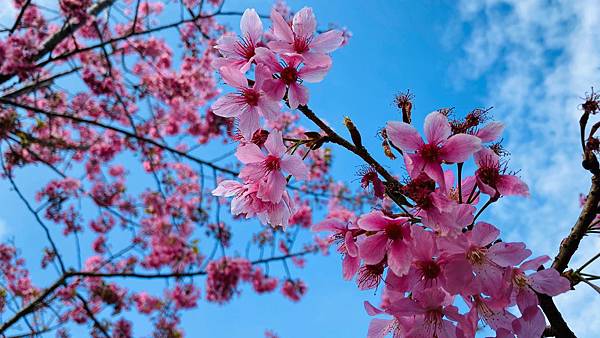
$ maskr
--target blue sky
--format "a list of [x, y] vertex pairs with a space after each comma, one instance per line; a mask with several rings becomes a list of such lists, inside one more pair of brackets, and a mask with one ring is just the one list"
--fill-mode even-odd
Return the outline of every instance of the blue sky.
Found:
[[[577, 196], [588, 188], [588, 176], [579, 166], [580, 156], [577, 146], [577, 103], [590, 86], [599, 86], [600, 36], [596, 32], [600, 19], [600, 4], [595, 1], [488, 0], [474, 1], [305, 1], [289, 1], [294, 11], [306, 5], [313, 7], [322, 28], [332, 21], [348, 28], [354, 33], [349, 45], [333, 54], [334, 66], [323, 82], [311, 86], [311, 108], [338, 130], [343, 131], [342, 118], [347, 115], [360, 127], [366, 146], [383, 161], [375, 134], [387, 121], [401, 119], [393, 103], [394, 95], [409, 88], [416, 96], [413, 114], [416, 125], [420, 125], [427, 112], [443, 107], [454, 107], [458, 113], [465, 113], [473, 108], [494, 106], [495, 117], [507, 124], [505, 143], [512, 155], [511, 168], [521, 170], [520, 174], [530, 186], [533, 196], [528, 200], [504, 199], [497, 208], [485, 213], [485, 219], [502, 228], [504, 240], [524, 240], [538, 254], [554, 255], [561, 239], [575, 221], [578, 209]], [[310, 257], [306, 268], [292, 273], [304, 278], [310, 290], [300, 303], [294, 304], [276, 294], [260, 296], [247, 292], [224, 307], [202, 302], [197, 310], [186, 313], [182, 319], [190, 337], [262, 337], [264, 329], [272, 329], [283, 338], [310, 337], [365, 337], [369, 319], [362, 306], [363, 300], [379, 298], [371, 291], [359, 293], [353, 282], [342, 281], [340, 258], [334, 253], [327, 257]], [[600, 322], [591, 320], [585, 309], [600, 309], [599, 297], [582, 285], [574, 292], [557, 300], [580, 337], [600, 336]], [[20, 214], [14, 195], [6, 193], [7, 185], [1, 183], [0, 233], [22, 243], [34, 243], [40, 234], [20, 231], [22, 222], [31, 221]], [[353, 156], [335, 148], [335, 171], [340, 180], [355, 180], [355, 169], [362, 163]], [[268, 13], [269, 1], [231, 1], [225, 7], [230, 9], [257, 8], [258, 12]], [[586, 238], [580, 255], [575, 256], [575, 267], [600, 249], [597, 238]], [[401, 168], [398, 162], [385, 162], [392, 170]], [[27, 177], [32, 185], [36, 177]]]

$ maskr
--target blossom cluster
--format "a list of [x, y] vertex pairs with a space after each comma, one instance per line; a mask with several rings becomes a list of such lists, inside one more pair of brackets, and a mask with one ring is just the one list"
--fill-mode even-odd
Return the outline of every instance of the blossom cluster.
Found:
[[[295, 14], [289, 23], [275, 8], [271, 13], [272, 29], [265, 33], [262, 22], [255, 9], [246, 9], [240, 21], [241, 37], [227, 34], [218, 40], [215, 47], [222, 55], [214, 63], [225, 83], [236, 90], [221, 97], [211, 106], [215, 115], [237, 118], [239, 130], [239, 145], [235, 155], [244, 165], [239, 175], [242, 182], [231, 180], [222, 181], [213, 192], [215, 196], [232, 197], [231, 212], [235, 216], [257, 217], [265, 224], [286, 227], [295, 209], [293, 200], [285, 188], [292, 177], [300, 181], [309, 177], [308, 168], [298, 154], [286, 145], [282, 131], [275, 128], [268, 131], [268, 124], [277, 121], [283, 114], [281, 102], [284, 97], [290, 109], [295, 109], [300, 105], [307, 105], [310, 95], [303, 82], [320, 82], [333, 64], [329, 53], [340, 47], [344, 40], [342, 31], [332, 30], [316, 35], [316, 20], [311, 8], [303, 8]], [[250, 72], [254, 74], [254, 80], [246, 78]]]
[[[384, 132], [388, 155], [394, 158], [392, 146], [402, 157], [408, 177], [405, 182], [394, 187], [387, 186], [372, 166], [362, 171], [361, 187], [373, 186], [373, 193], [380, 202], [368, 213], [359, 215], [332, 201], [326, 219], [314, 225], [313, 231], [330, 231], [329, 243], [337, 243], [337, 251], [343, 255], [343, 277], [351, 280], [355, 275], [359, 289], [375, 289], [384, 281], [380, 308], [366, 302], [365, 307], [369, 315], [387, 314], [389, 319], [374, 318], [369, 328], [369, 338], [382, 337], [390, 333], [397, 337], [474, 337], [480, 322], [487, 324], [500, 337], [540, 337], [545, 327], [544, 317], [539, 307], [537, 294], [555, 296], [570, 289], [570, 283], [555, 270], [542, 268], [549, 258], [545, 256], [533, 258], [524, 243], [504, 242], [499, 238], [500, 232], [494, 225], [478, 220], [484, 210], [503, 196], [529, 196], [528, 187], [518, 176], [508, 171], [499, 141], [504, 126], [497, 122], [486, 123], [488, 111], [475, 110], [462, 119], [449, 120], [450, 110], [434, 111], [426, 117], [424, 127], [425, 140], [411, 123], [409, 100], [402, 100], [404, 122], [388, 121]], [[233, 214], [255, 217], [272, 226], [286, 226], [293, 206], [285, 188], [290, 178], [305, 179], [308, 173], [301, 158], [294, 154], [298, 145], [280, 130], [270, 129], [268, 123], [281, 114], [282, 102], [293, 110], [308, 103], [309, 95], [302, 82], [320, 82], [333, 63], [328, 53], [343, 45], [342, 32], [333, 29], [315, 36], [316, 22], [311, 9], [303, 8], [288, 22], [276, 10], [271, 13], [272, 29], [264, 33], [261, 20], [253, 9], [246, 10], [241, 21], [242, 37], [224, 36], [216, 47], [223, 56], [214, 63], [225, 83], [237, 90], [219, 98], [212, 107], [215, 115], [237, 118], [240, 135], [236, 156], [244, 166], [239, 175], [241, 181], [223, 180], [213, 194], [217, 196], [232, 197], [231, 210]], [[386, 194], [402, 194], [409, 202], [393, 205]], [[462, 170], [471, 166], [470, 159], [474, 161], [474, 173], [468, 177]], [[358, 147], [360, 140], [354, 130], [353, 140]], [[457, 167], [458, 176], [449, 168]]]
[[[487, 195], [489, 205], [503, 196], [528, 196], [528, 186], [516, 176], [506, 171], [497, 153], [497, 145], [489, 144], [498, 138], [502, 130], [501, 124], [494, 122], [477, 129], [463, 128], [455, 121], [449, 122], [448, 117], [437, 110], [426, 117], [424, 127], [425, 141], [413, 126], [404, 122], [388, 122], [386, 129], [389, 139], [403, 154], [405, 167], [409, 176], [401, 191], [414, 203], [410, 209], [399, 214], [386, 207], [358, 216], [340, 217], [338, 212], [331, 214], [323, 221], [313, 226], [313, 231], [331, 231], [330, 242], [338, 242], [338, 250], [344, 257], [343, 264], [344, 278], [351, 279], [356, 275], [359, 289], [375, 288], [384, 280], [381, 309], [366, 302], [365, 306], [369, 315], [388, 314], [392, 319], [374, 319], [369, 329], [369, 338], [382, 337], [391, 332], [397, 337], [473, 337], [481, 320], [497, 333], [497, 337], [540, 337], [546, 326], [543, 314], [538, 306], [537, 293], [555, 296], [570, 289], [570, 282], [553, 269], [542, 269], [550, 257], [529, 258], [531, 251], [521, 242], [503, 242], [499, 237], [500, 231], [493, 225], [477, 219], [481, 212], [476, 212], [480, 197]], [[457, 181], [452, 170], [443, 171], [443, 165], [465, 162], [474, 157], [476, 168], [474, 174]], [[467, 305], [463, 314], [456, 305], [461, 303]], [[462, 124], [467, 123], [476, 111], [468, 116]], [[519, 314], [510, 310], [516, 306]]]

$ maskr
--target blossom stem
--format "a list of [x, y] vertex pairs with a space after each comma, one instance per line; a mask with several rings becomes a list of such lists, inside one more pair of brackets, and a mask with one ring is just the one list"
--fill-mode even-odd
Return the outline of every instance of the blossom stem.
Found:
[[[299, 105], [298, 110], [319, 127], [329, 136], [329, 141], [338, 144], [362, 158], [365, 162], [373, 167], [387, 182], [386, 186], [399, 188], [403, 185], [394, 177], [378, 162], [374, 159], [364, 146], [357, 147], [338, 134], [315, 114], [307, 105]], [[390, 192], [386, 188], [386, 193], [405, 213], [410, 214], [404, 206], [412, 206], [408, 201], [405, 196], [397, 192], [397, 188]]]
[[599, 258], [600, 258], [600, 253], [598, 253], [590, 259], [579, 268], [576, 270], [576, 274], [577, 273], [581, 272], [584, 268], [588, 266], [594, 261]]
[[462, 162], [457, 164], [458, 181], [457, 186], [458, 190], [458, 194], [459, 204], [461, 204], [463, 203], [462, 196], [462, 172], [463, 164]]

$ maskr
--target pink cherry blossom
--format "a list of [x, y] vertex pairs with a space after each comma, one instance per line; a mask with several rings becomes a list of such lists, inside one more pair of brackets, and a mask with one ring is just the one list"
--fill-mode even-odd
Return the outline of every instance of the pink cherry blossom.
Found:
[[230, 208], [233, 215], [241, 215], [247, 218], [257, 217], [263, 224], [269, 224], [274, 227], [287, 227], [291, 216], [294, 210], [294, 203], [286, 191], [283, 192], [281, 200], [276, 203], [268, 202], [261, 199], [258, 196], [259, 185], [257, 183], [243, 184], [239, 182], [231, 180], [223, 180], [212, 192], [213, 196], [228, 197], [233, 197]]
[[308, 89], [301, 84], [304, 81], [311, 83], [320, 82], [329, 70], [330, 66], [320, 66], [316, 67], [306, 66], [301, 66], [303, 63], [303, 58], [299, 55], [295, 54], [289, 55], [282, 54], [283, 64], [278, 61], [274, 53], [270, 50], [266, 48], [257, 48], [256, 54], [256, 58], [258, 62], [268, 67], [272, 73], [277, 73], [277, 78], [266, 80], [263, 86], [263, 90], [269, 95], [275, 99], [280, 100], [284, 97], [287, 88], [288, 99], [290, 108], [294, 109], [301, 105], [307, 105], [309, 96]]
[[452, 320], [459, 318], [457, 307], [451, 305], [452, 301], [448, 294], [439, 289], [433, 288], [416, 291], [412, 298], [404, 298], [394, 302], [393, 307], [388, 310], [398, 316], [416, 316], [415, 322], [411, 329], [407, 334], [407, 337], [445, 337], [449, 338], [458, 337], [457, 327], [453, 324]]
[[450, 125], [446, 116], [438, 112], [432, 112], [425, 119], [424, 131], [427, 139], [427, 144], [423, 141], [418, 132], [413, 126], [404, 122], [398, 122], [392, 121], [388, 122], [386, 129], [390, 140], [398, 147], [406, 152], [414, 152], [407, 155], [411, 160], [413, 167], [411, 177], [416, 177], [419, 172], [423, 171], [432, 178], [444, 189], [446, 185], [441, 165], [442, 162], [465, 162], [470, 156], [481, 148], [481, 140], [475, 136], [464, 134], [458, 134], [450, 137], [451, 131]]
[[382, 261], [387, 254], [387, 263], [394, 273], [401, 276], [407, 273], [410, 267], [412, 255], [409, 245], [411, 238], [411, 233], [409, 219], [405, 217], [392, 218], [385, 215], [380, 211], [375, 211], [359, 217], [358, 224], [359, 228], [374, 233], [366, 237], [359, 245], [359, 249], [360, 257], [364, 260], [366, 264], [376, 264]]
[[527, 196], [529, 195], [529, 190], [526, 184], [515, 175], [505, 174], [503, 169], [501, 167], [498, 155], [488, 148], [483, 148], [475, 154], [475, 160], [478, 167], [475, 175], [477, 180], [477, 185], [482, 192], [495, 198], [498, 195], [508, 196], [512, 195]]
[[264, 144], [269, 154], [265, 155], [258, 146], [252, 143], [248, 143], [240, 146], [235, 154], [241, 162], [245, 164], [239, 176], [246, 181], [258, 183], [257, 197], [262, 200], [267, 202], [278, 203], [281, 201], [287, 182], [283, 172], [289, 173], [298, 179], [303, 179], [307, 177], [308, 173], [308, 169], [299, 156], [295, 155], [286, 155], [287, 149], [283, 142], [282, 134], [278, 131], [272, 131]]
[[291, 27], [277, 11], [273, 10], [271, 13], [271, 19], [273, 23], [273, 33], [275, 40], [268, 43], [269, 48], [274, 51], [279, 53], [296, 54], [301, 55], [306, 65], [313, 67], [329, 67], [331, 64], [331, 58], [327, 54], [339, 48], [344, 40], [342, 31], [336, 30], [330, 30], [326, 32], [315, 36], [316, 28], [316, 20], [311, 8], [305, 7], [296, 13], [293, 18]]
[[239, 38], [232, 34], [225, 34], [218, 39], [215, 48], [220, 52], [223, 57], [215, 60], [214, 64], [217, 69], [224, 67], [238, 69], [245, 74], [250, 68], [254, 60], [255, 54], [255, 50], [261, 42], [263, 31], [263, 27], [262, 22], [255, 9], [246, 9], [244, 12], [240, 21], [240, 27], [242, 36]]
[[497, 295], [499, 287], [503, 282], [504, 268], [513, 266], [518, 264], [531, 254], [530, 250], [526, 249], [524, 243], [508, 243], [502, 242], [494, 243], [500, 233], [499, 230], [492, 225], [484, 222], [478, 222], [473, 228], [473, 230], [461, 235], [459, 238], [440, 238], [438, 244], [442, 253], [444, 253], [448, 261], [456, 262], [460, 262], [461, 266], [467, 266], [466, 274], [471, 277], [467, 280], [476, 282], [488, 295]]
[[335, 218], [328, 218], [323, 221], [314, 225], [311, 230], [316, 232], [323, 231], [334, 232], [329, 236], [329, 241], [338, 243], [337, 251], [343, 255], [342, 271], [344, 279], [349, 280], [356, 274], [359, 268], [360, 264], [359, 248], [355, 240], [355, 234], [359, 229], [353, 222], [345, 221]]
[[258, 65], [255, 71], [255, 83], [250, 87], [247, 80], [242, 72], [234, 68], [222, 67], [219, 71], [225, 82], [232, 87], [238, 90], [238, 92], [227, 94], [219, 98], [212, 106], [215, 115], [226, 117], [237, 117], [239, 120], [239, 126], [240, 130], [246, 139], [251, 139], [254, 132], [260, 128], [260, 115], [268, 119], [275, 120], [280, 111], [280, 107], [278, 101], [273, 99], [264, 92], [262, 88], [264, 81], [271, 77], [270, 71], [264, 66]]

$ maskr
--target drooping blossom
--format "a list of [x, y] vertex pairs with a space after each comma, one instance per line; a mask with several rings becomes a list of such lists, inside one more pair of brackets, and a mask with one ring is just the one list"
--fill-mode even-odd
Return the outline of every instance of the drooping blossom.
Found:
[[478, 167], [475, 174], [477, 185], [482, 192], [492, 197], [518, 195], [521, 196], [529, 196], [529, 191], [528, 186], [520, 179], [516, 175], [505, 174], [501, 166], [499, 156], [488, 148], [483, 148], [475, 154], [475, 161]]
[[329, 242], [334, 242], [338, 243], [337, 251], [343, 255], [342, 272], [344, 279], [349, 280], [356, 274], [360, 266], [359, 248], [355, 240], [355, 233], [361, 230], [353, 222], [344, 220], [337, 218], [328, 218], [314, 225], [311, 230], [316, 232], [323, 231], [327, 231], [332, 232], [329, 238]]
[[239, 176], [246, 181], [258, 183], [257, 197], [266, 202], [279, 203], [281, 200], [286, 187], [287, 181], [283, 173], [284, 171], [291, 174], [298, 179], [305, 179], [308, 173], [308, 169], [299, 156], [286, 154], [287, 150], [281, 132], [277, 131], [271, 131], [264, 145], [269, 154], [265, 155], [259, 147], [251, 142], [240, 146], [236, 152], [237, 158], [246, 165], [241, 171]]
[[294, 204], [287, 191], [283, 192], [282, 197], [279, 202], [275, 203], [265, 201], [258, 197], [259, 183], [253, 183], [245, 184], [232, 180], [225, 180], [220, 182], [217, 188], [212, 191], [213, 196], [228, 197], [233, 197], [230, 208], [233, 215], [241, 215], [248, 219], [254, 217], [258, 217], [263, 224], [268, 224], [274, 227], [287, 227], [291, 216], [294, 210]]

